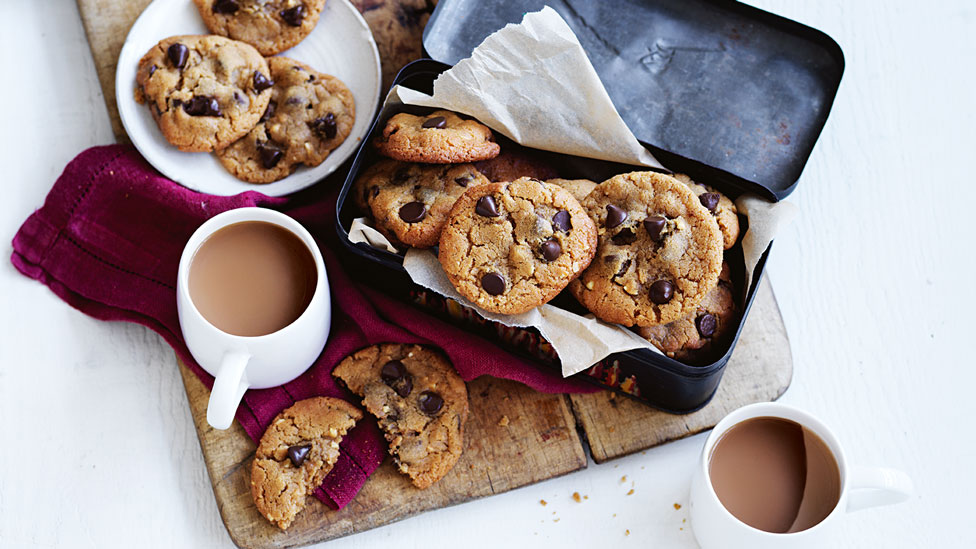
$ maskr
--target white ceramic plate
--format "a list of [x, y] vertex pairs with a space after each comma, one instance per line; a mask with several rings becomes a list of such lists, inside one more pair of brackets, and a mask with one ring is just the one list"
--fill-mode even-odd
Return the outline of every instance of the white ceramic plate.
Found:
[[379, 55], [370, 30], [360, 14], [347, 0], [328, 0], [316, 27], [300, 44], [280, 54], [303, 62], [320, 72], [336, 76], [346, 84], [354, 96], [356, 109], [355, 124], [348, 138], [317, 167], [309, 168], [302, 166], [286, 178], [269, 184], [256, 185], [240, 181], [228, 173], [213, 154], [181, 152], [167, 142], [159, 130], [146, 105], [138, 104], [134, 98], [137, 65], [142, 56], [161, 39], [175, 35], [208, 33], [193, 0], [154, 0], [140, 16], [130, 30], [119, 56], [116, 78], [116, 94], [119, 113], [128, 136], [146, 160], [164, 175], [191, 189], [214, 195], [234, 195], [251, 189], [272, 196], [286, 195], [308, 187], [335, 171], [356, 149], [366, 133], [378, 106], [381, 78]]

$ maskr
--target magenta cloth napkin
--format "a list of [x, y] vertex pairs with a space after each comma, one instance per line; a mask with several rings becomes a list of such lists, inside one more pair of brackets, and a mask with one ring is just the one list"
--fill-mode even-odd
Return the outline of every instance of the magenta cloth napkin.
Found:
[[[183, 246], [197, 227], [213, 215], [238, 207], [259, 206], [284, 211], [302, 223], [317, 239], [326, 264], [332, 293], [333, 317], [330, 336], [322, 355], [306, 373], [282, 387], [248, 391], [235, 416], [249, 436], [256, 442], [274, 417], [295, 401], [315, 396], [334, 396], [359, 404], [358, 400], [336, 384], [330, 373], [340, 359], [365, 346], [382, 342], [424, 343], [443, 348], [465, 381], [484, 375], [516, 380], [545, 393], [597, 391], [594, 386], [568, 379], [510, 354], [480, 338], [423, 313], [409, 305], [353, 283], [334, 251], [340, 246], [334, 228], [337, 185], [320, 185], [325, 191], [311, 190], [289, 198], [270, 198], [253, 190], [227, 198], [193, 192], [161, 176], [131, 147], [114, 145], [87, 149], [70, 162], [46, 198], [44, 206], [27, 219], [13, 239], [12, 262], [21, 273], [39, 281], [72, 306], [97, 319], [137, 322], [157, 331], [173, 348], [178, 356], [209, 388], [214, 379], [199, 367], [188, 352], [180, 332], [175, 295], [177, 269]], [[333, 508], [341, 508], [350, 502], [386, 455], [385, 443], [374, 421], [363, 420], [342, 442], [340, 459], [315, 495]]]

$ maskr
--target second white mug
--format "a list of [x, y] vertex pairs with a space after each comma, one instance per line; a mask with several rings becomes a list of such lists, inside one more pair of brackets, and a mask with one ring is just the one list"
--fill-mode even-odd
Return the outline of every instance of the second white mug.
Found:
[[[720, 421], [707, 439], [696, 467], [692, 483], [690, 501], [690, 514], [694, 535], [703, 549], [791, 549], [829, 547], [830, 536], [842, 516], [858, 509], [901, 502], [909, 498], [913, 492], [912, 482], [904, 472], [888, 468], [853, 468], [848, 465], [843, 449], [835, 435], [817, 418], [801, 410], [780, 403], [757, 403], [735, 410]], [[769, 417], [790, 420], [813, 432], [825, 443], [836, 460], [840, 477], [840, 497], [831, 512], [819, 523], [805, 530], [789, 533], [773, 533], [758, 529], [739, 520], [722, 504], [713, 487], [709, 469], [714, 447], [731, 428], [747, 420], [761, 417]]]

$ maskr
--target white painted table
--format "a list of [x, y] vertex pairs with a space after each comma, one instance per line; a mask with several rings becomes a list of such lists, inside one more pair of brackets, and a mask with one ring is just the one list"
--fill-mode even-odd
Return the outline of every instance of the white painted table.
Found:
[[[824, 30], [842, 44], [848, 67], [830, 119], [793, 197], [802, 217], [779, 238], [768, 267], [793, 345], [796, 377], [782, 400], [816, 413], [837, 430], [854, 462], [899, 467], [913, 475], [919, 494], [907, 504], [853, 514], [843, 530], [850, 547], [976, 547], [971, 501], [976, 489], [974, 432], [976, 363], [968, 346], [974, 342], [976, 181], [970, 164], [976, 148], [976, 4], [970, 1], [914, 2], [759, 0], [756, 5]], [[98, 322], [71, 309], [40, 284], [21, 277], [5, 259], [0, 267], [0, 547], [231, 547], [219, 518], [172, 353], [158, 336], [139, 326]], [[594, 546], [695, 547], [686, 512], [688, 481], [704, 436], [699, 436], [510, 493], [435, 512], [329, 544], [330, 549], [400, 544], [405, 547]], [[0, 202], [0, 229], [6, 258], [15, 229], [41, 202], [64, 165], [84, 147], [112, 142], [112, 134], [75, 3], [70, 0], [3, 0], [0, 5], [1, 106], [0, 156], [6, 199]], [[589, 496], [581, 504], [571, 500], [573, 491]]]

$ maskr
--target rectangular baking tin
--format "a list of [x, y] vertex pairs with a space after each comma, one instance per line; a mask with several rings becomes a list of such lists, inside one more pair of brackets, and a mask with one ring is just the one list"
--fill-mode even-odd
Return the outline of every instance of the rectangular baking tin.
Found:
[[486, 2], [482, 0], [440, 0], [426, 27], [423, 38], [424, 49], [431, 58], [452, 65], [467, 57], [484, 38], [509, 23], [519, 23], [526, 12], [537, 11], [548, 5], [560, 13], [578, 37], [622, 118], [643, 144], [669, 169], [692, 174], [698, 179], [779, 200], [793, 191], [830, 111], [844, 68], [844, 55], [835, 41], [820, 31], [741, 3], [725, 0], [509, 0]]
[[[348, 194], [359, 173], [379, 158], [369, 144], [381, 130], [386, 120], [378, 118], [357, 152], [340, 194], [337, 206], [337, 229], [339, 239], [350, 253], [344, 258], [349, 268], [358, 273], [365, 282], [395, 297], [416, 303], [423, 300], [425, 310], [454, 324], [467, 320], [465, 327], [485, 337], [510, 352], [559, 371], [559, 360], [546, 351], [547, 344], [539, 337], [537, 331], [506, 328], [470, 315], [451, 315], [443, 304], [443, 299], [413, 283], [402, 266], [402, 256], [349, 241], [347, 228], [358, 214]], [[592, 368], [580, 373], [575, 377], [621, 393], [664, 411], [675, 413], [689, 413], [707, 404], [717, 388], [750, 309], [763, 273], [768, 248], [756, 268], [752, 285], [743, 298], [737, 297], [737, 303], [742, 304], [739, 324], [725, 354], [712, 364], [701, 366], [688, 365], [648, 350], [637, 350], [614, 354]], [[431, 60], [418, 60], [402, 69], [394, 83], [429, 93], [435, 78], [450, 66]], [[606, 167], [602, 162], [559, 155], [560, 166], [584, 163], [593, 164], [612, 173], [622, 173], [632, 169], [622, 165]], [[575, 301], [564, 293], [550, 303], [557, 306], [585, 313]], [[433, 109], [404, 106], [407, 112], [424, 113]], [[718, 189], [736, 197], [736, 189], [717, 184]], [[741, 259], [737, 274], [739, 281], [742, 276]]]

